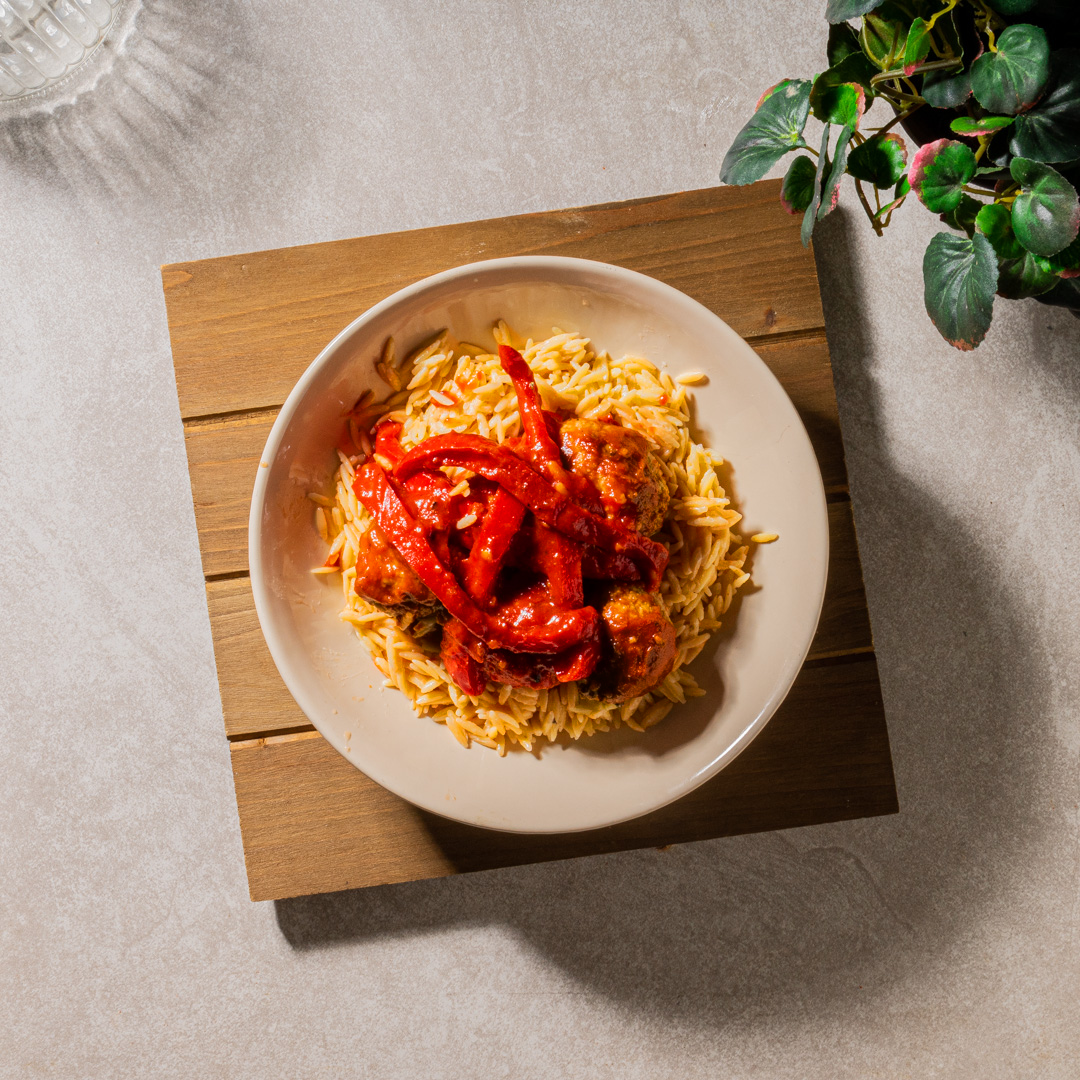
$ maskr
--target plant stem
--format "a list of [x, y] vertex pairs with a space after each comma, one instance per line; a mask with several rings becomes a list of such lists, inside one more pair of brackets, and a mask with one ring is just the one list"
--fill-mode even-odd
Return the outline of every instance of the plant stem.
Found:
[[981, 0], [972, 0], [973, 4], [981, 10], [983, 17], [980, 24], [977, 16], [977, 29], [981, 29], [986, 35], [988, 40], [988, 47], [991, 52], [997, 52], [995, 35], [990, 25], [992, 21], [998, 21], [996, 13]]
[[893, 118], [883, 126], [877, 129], [876, 135], [882, 135], [886, 133], [893, 127], [907, 118], [919, 109], [925, 104], [921, 102], [901, 112], [896, 112]]
[[881, 223], [877, 221], [870, 207], [860, 180], [856, 178], [854, 182], [859, 198], [875, 232], [879, 236], [883, 236], [883, 229]]
[[939, 18], [953, 10], [958, 4], [959, 0], [948, 0], [946, 6], [933, 15], [927, 24], [925, 28], [927, 32], [931, 31]]
[[[954, 57], [949, 59], [929, 61], [920, 64], [913, 70], [912, 75], [930, 71], [954, 68], [963, 63], [960, 59]], [[873, 75], [870, 81], [872, 86], [876, 86], [878, 83], [893, 79], [904, 78], [904, 68], [895, 68]]]

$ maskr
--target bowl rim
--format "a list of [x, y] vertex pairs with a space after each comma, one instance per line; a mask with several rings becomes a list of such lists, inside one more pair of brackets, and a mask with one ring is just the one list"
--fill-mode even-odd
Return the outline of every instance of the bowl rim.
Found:
[[[589, 831], [632, 820], [676, 802], [723, 770], [742, 753], [760, 733], [788, 695], [805, 662], [819, 625], [828, 578], [830, 545], [827, 503], [820, 466], [804, 425], [784, 387], [749, 343], [710, 308], [664, 281], [615, 264], [567, 256], [531, 255], [486, 259], [456, 266], [413, 282], [366, 309], [342, 329], [321, 349], [294, 385], [276, 417], [261, 454], [255, 476], [248, 521], [248, 571], [257, 617], [266, 645], [288, 691], [316, 731], [360, 772], [402, 799], [440, 817], [492, 831], [531, 835], [544, 835]], [[475, 273], [494, 273], [506, 269], [529, 271], [600, 272], [614, 281], [645, 282], [645, 287], [667, 294], [670, 300], [697, 308], [742, 342], [791, 407], [793, 419], [815, 466], [817, 505], [824, 525], [824, 556], [815, 613], [802, 650], [793, 653], [761, 707], [725, 749], [668, 791], [668, 797], [646, 808], [593, 821], [575, 828], [551, 829], [498, 827], [449, 813], [444, 803], [423, 801], [401, 791], [383, 775], [378, 763], [362, 762], [344, 750], [318, 719], [319, 711], [306, 701], [300, 678], [290, 678], [293, 668], [291, 653], [272, 617], [269, 590], [258, 554], [261, 548], [263, 511], [272, 466], [291, 423], [311, 385], [342, 344], [389, 309], [431, 289]]]

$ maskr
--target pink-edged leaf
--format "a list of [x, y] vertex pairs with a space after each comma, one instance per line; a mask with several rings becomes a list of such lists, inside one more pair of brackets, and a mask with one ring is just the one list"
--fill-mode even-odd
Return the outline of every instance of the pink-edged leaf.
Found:
[[984, 337], [991, 323], [994, 298], [998, 283], [998, 260], [995, 251], [985, 236], [977, 231], [971, 238], [941, 232], [932, 238], [925, 253], [923, 263], [925, 307], [935, 326], [950, 345], [965, 351], [975, 348]]
[[917, 151], [908, 172], [909, 183], [918, 197], [929, 210], [936, 213], [947, 213], [955, 209], [961, 201], [964, 186], [973, 176], [977, 165], [974, 154], [968, 146], [954, 140], [942, 139], [926, 144]]
[[858, 83], [852, 82], [833, 84], [827, 80], [828, 72], [816, 79], [810, 93], [810, 104], [814, 116], [823, 122], [856, 130], [866, 107], [866, 96], [864, 88]]
[[964, 136], [970, 136], [991, 135], [1007, 127], [1015, 121], [1015, 117], [986, 116], [978, 119], [962, 116], [953, 120], [950, 125], [952, 132]]
[[804, 212], [810, 204], [813, 198], [817, 168], [813, 160], [805, 155], [799, 155], [793, 159], [784, 178], [781, 194], [781, 203], [786, 212], [793, 215]]
[[876, 134], [851, 151], [847, 167], [850, 174], [858, 179], [871, 183], [880, 190], [895, 185], [905, 171], [908, 161], [907, 147], [901, 136], [894, 132]]
[[760, 109], [769, 96], [779, 88], [790, 80], [784, 79], [766, 89], [759, 98], [754, 108], [755, 112]]
[[921, 18], [915, 18], [908, 32], [903, 59], [903, 68], [905, 75], [910, 77], [927, 56], [930, 49], [930, 33], [927, 22]]

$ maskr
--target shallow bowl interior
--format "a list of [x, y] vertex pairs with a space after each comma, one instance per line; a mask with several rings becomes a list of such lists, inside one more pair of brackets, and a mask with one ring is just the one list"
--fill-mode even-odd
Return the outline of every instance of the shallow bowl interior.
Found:
[[[431, 277], [396, 294], [359, 317], [326, 347], [297, 384], [272, 430], [257, 473], [250, 520], [249, 553], [252, 584], [260, 622], [277, 667], [305, 714], [328, 741], [375, 781], [420, 807], [470, 824], [519, 832], [559, 832], [599, 827], [646, 813], [683, 795], [731, 761], [763, 727], [791, 686], [808, 650], [820, 613], [828, 561], [827, 517], [820, 472], [804, 428], [783, 389], [750, 347], [715, 314], [671, 287], [629, 270], [582, 260], [530, 256], [473, 264]], [[707, 695], [675, 708], [664, 722], [643, 735], [622, 732], [500, 756], [484, 747], [462, 748], [444, 726], [414, 714], [402, 693], [382, 687], [382, 679], [359, 640], [337, 616], [342, 604], [339, 578], [311, 575], [326, 553], [314, 527], [309, 490], [328, 491], [343, 415], [365, 388], [385, 393], [372, 364], [388, 334], [406, 351], [446, 326], [459, 338], [493, 345], [490, 329], [499, 317], [524, 336], [546, 337], [554, 327], [582, 332], [613, 355], [642, 354], [670, 372], [705, 371], [710, 381], [694, 389], [696, 429], [730, 462], [733, 493], [748, 536], [759, 531], [779, 532], [780, 542], [754, 550], [753, 579], [734, 616], [691, 667]]]

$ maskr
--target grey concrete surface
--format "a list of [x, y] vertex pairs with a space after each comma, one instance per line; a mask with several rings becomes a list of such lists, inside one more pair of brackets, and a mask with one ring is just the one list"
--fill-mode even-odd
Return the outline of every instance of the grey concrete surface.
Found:
[[920, 255], [937, 222], [909, 204], [884, 240], [872, 236], [852, 197], [819, 231], [818, 255], [902, 812], [879, 819], [273, 904], [248, 902], [158, 272], [163, 262], [713, 185], [724, 149], [766, 85], [823, 66], [822, 2], [369, 0], [338, 4], [148, 1], [96, 87], [52, 114], [0, 122], [0, 436], [3, 769], [0, 773], [0, 1077], [531, 1077], [948, 1078], [1069, 1080], [1080, 1075], [1079, 612], [1080, 543], [1080, 321], [1032, 302], [998, 305], [992, 332], [977, 354], [959, 354], [942, 343], [921, 309]]

